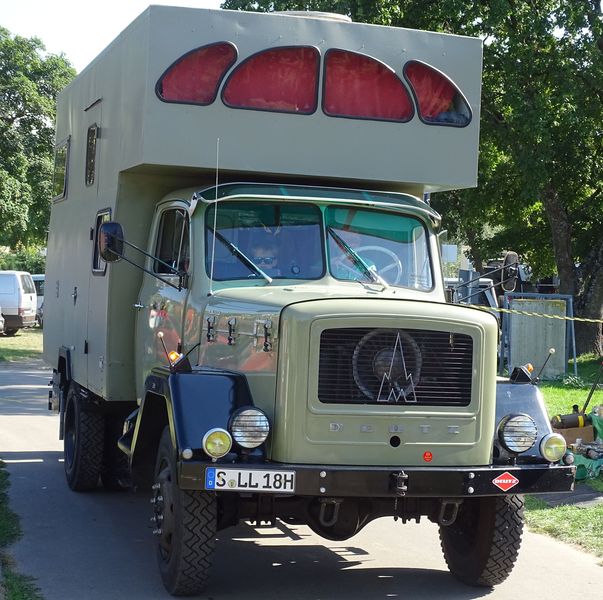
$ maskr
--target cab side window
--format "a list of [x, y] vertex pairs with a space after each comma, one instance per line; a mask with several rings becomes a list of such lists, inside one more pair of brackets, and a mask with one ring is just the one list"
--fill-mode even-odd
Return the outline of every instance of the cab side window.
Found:
[[107, 263], [102, 260], [100, 256], [99, 241], [99, 232], [102, 224], [111, 220], [111, 210], [107, 208], [98, 212], [96, 217], [94, 230], [91, 234], [91, 238], [93, 242], [92, 271], [94, 275], [103, 275], [106, 273]]
[[163, 212], [161, 216], [155, 250], [155, 255], [159, 260], [154, 260], [154, 272], [172, 275], [176, 274], [172, 269], [182, 272], [187, 272], [190, 258], [189, 225], [187, 212], [183, 209], [171, 209]]

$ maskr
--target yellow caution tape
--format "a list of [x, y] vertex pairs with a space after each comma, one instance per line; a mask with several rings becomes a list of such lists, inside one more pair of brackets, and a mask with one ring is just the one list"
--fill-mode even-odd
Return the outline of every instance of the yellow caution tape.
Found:
[[543, 318], [571, 321], [575, 321], [593, 323], [603, 323], [603, 319], [594, 319], [574, 317], [554, 315], [511, 309], [488, 307], [477, 305], [472, 305], [473, 307], [488, 311], [522, 315]]

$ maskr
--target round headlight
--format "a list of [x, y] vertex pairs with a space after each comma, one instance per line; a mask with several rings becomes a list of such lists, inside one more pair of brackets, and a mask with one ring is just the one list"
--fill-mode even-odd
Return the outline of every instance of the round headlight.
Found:
[[258, 447], [267, 439], [270, 429], [268, 418], [262, 411], [256, 408], [246, 408], [237, 412], [233, 417], [230, 426], [231, 433], [234, 439], [241, 447], [250, 449]]
[[226, 430], [219, 428], [215, 428], [208, 431], [203, 437], [202, 446], [207, 455], [215, 459], [225, 456], [230, 450], [232, 446], [232, 439], [230, 434]]
[[552, 463], [557, 462], [564, 456], [567, 446], [566, 442], [562, 435], [555, 433], [550, 433], [543, 437], [540, 443], [540, 451], [543, 457], [548, 461]]
[[498, 430], [499, 439], [503, 446], [510, 452], [514, 454], [518, 454], [526, 451], [532, 448], [536, 441], [538, 432], [536, 424], [530, 416], [525, 414], [508, 415], [501, 420]]

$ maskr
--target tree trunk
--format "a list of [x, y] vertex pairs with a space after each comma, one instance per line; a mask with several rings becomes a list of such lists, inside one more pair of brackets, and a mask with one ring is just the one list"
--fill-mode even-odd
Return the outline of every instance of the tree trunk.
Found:
[[560, 199], [557, 191], [551, 187], [547, 187], [544, 192], [543, 199], [546, 213], [551, 229], [553, 249], [558, 273], [560, 280], [560, 285], [559, 292], [564, 294], [576, 295], [576, 272], [572, 252], [571, 238], [572, 232], [572, 227], [569, 221], [567, 213]]
[[[585, 276], [584, 287], [577, 304], [577, 311], [579, 316], [590, 319], [603, 320], [603, 241], [600, 246], [589, 255], [587, 264], [583, 264], [583, 269]], [[602, 323], [592, 323], [576, 322], [576, 342], [578, 354], [593, 352], [603, 357]]]
[[479, 242], [478, 243], [479, 236], [474, 230], [468, 229], [465, 233], [470, 250], [471, 254], [470, 256], [474, 268], [476, 272], [481, 273], [483, 269], [483, 258]]

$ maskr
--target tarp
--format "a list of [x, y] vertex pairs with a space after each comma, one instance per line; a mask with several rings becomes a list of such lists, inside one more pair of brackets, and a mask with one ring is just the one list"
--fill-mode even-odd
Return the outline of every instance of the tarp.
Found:
[[590, 416], [591, 422], [594, 428], [596, 433], [595, 438], [603, 440], [603, 415], [596, 415], [593, 411]]
[[603, 467], [603, 459], [593, 460], [579, 454], [574, 454], [574, 464], [576, 467], [576, 480], [583, 480], [598, 477]]

